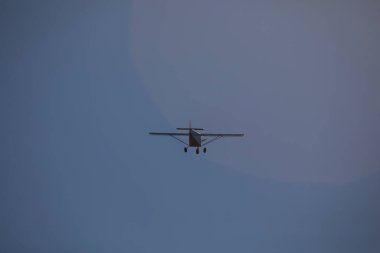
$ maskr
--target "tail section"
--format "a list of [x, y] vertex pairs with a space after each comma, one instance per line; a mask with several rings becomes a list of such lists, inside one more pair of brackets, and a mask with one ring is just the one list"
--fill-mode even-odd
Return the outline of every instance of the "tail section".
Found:
[[177, 130], [205, 130], [202, 128], [192, 128], [191, 125], [191, 119], [189, 122], [189, 127], [187, 128], [177, 128]]

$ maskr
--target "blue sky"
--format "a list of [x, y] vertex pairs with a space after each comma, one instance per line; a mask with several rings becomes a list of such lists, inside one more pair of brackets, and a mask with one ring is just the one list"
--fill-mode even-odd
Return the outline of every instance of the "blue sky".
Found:
[[[221, 33], [210, 34], [199, 25], [191, 26], [191, 19], [205, 21], [212, 2], [207, 2], [196, 17], [197, 5], [191, 9], [185, 2], [71, 1], [60, 2], [42, 1], [1, 1], [0, 6], [0, 141], [0, 252], [168, 252], [375, 252], [379, 247], [380, 219], [379, 190], [378, 107], [379, 96], [377, 66], [379, 30], [376, 25], [378, 5], [374, 2], [349, 3], [340, 11], [344, 21], [353, 16], [359, 20], [356, 41], [344, 44], [349, 47], [331, 56], [333, 40], [342, 43], [350, 32], [350, 25], [331, 18], [339, 5], [318, 5], [311, 2], [294, 8], [295, 1], [288, 1], [289, 5], [273, 1], [267, 5], [257, 1], [261, 16], [258, 32], [272, 32], [272, 37], [260, 39], [261, 46], [271, 41], [270, 47], [253, 47], [259, 51], [274, 48], [285, 57], [282, 62], [271, 63], [278, 55], [258, 54], [265, 63], [251, 62], [261, 70], [256, 73], [265, 84], [248, 85], [250, 60], [245, 51], [232, 50], [228, 43], [251, 38], [243, 36], [231, 41], [216, 43], [221, 37]], [[224, 140], [210, 147], [207, 155], [184, 154], [182, 146], [171, 139], [150, 137], [147, 133], [186, 125], [190, 117], [198, 126], [218, 130], [243, 131], [249, 135], [243, 140]], [[285, 64], [318, 67], [313, 74], [326, 74], [325, 57], [339, 63], [346, 59], [341, 57], [357, 45], [367, 46], [349, 55], [345, 67], [337, 67], [337, 74], [318, 79], [330, 83], [336, 79], [339, 92], [349, 78], [349, 88], [334, 97], [328, 97], [332, 88], [311, 82], [307, 88], [299, 85], [309, 77], [306, 73], [297, 79], [300, 83], [292, 84], [293, 68], [283, 70]], [[297, 34], [279, 33], [279, 23], [285, 31], [298, 19], [278, 19], [304, 8], [316, 21], [321, 13], [326, 13], [327, 24], [311, 27], [323, 35], [330, 23], [333, 31], [343, 29], [341, 36], [324, 37], [315, 45], [308, 37], [313, 31]], [[237, 24], [244, 31], [245, 14], [250, 12], [242, 3], [230, 4], [224, 2], [215, 7], [217, 11], [210, 24], [211, 28], [218, 27], [218, 20], [229, 16], [229, 9], [242, 14]], [[333, 164], [339, 166], [331, 176], [323, 166], [320, 177], [313, 165], [300, 175], [308, 159], [296, 164], [292, 159], [300, 152], [313, 160], [312, 152], [319, 152], [321, 161], [318, 165]], [[235, 102], [226, 97], [197, 98], [197, 103], [191, 104], [194, 98], [190, 84], [198, 89], [202, 78], [208, 81], [201, 85], [206, 94], [218, 88], [219, 95], [228, 95], [231, 89], [237, 89]], [[301, 54], [317, 44], [321, 52], [318, 63], [310, 64], [317, 53], [295, 57], [305, 62], [297, 63], [287, 50], [292, 49]], [[302, 151], [309, 141], [305, 136], [317, 129], [323, 134], [314, 136], [316, 145]], [[299, 52], [287, 42], [299, 36], [305, 48]], [[191, 39], [197, 43], [195, 50], [203, 50], [200, 58], [190, 49], [182, 51]], [[282, 87], [275, 83], [279, 79], [263, 74], [281, 71], [284, 82]], [[320, 107], [314, 95], [329, 100], [330, 108]], [[236, 67], [229, 73], [229, 64], [217, 63], [218, 55], [222, 60], [231, 59]], [[326, 115], [331, 117], [323, 127], [314, 127], [314, 123]], [[350, 149], [352, 132], [360, 137], [356, 149]], [[181, 33], [181, 24], [189, 31], [182, 42], [174, 37]], [[295, 109], [302, 105], [315, 110], [301, 118], [303, 111]], [[161, 33], [151, 25], [161, 16]], [[161, 40], [144, 41], [147, 34], [160, 36]], [[301, 128], [297, 122], [308, 129], [298, 134], [288, 130]], [[218, 86], [215, 82], [223, 79], [235, 82], [232, 88], [225, 81]], [[242, 163], [228, 162], [246, 156]], [[289, 105], [293, 93], [301, 94]], [[225, 20], [220, 30], [227, 25], [236, 23]], [[357, 63], [348, 61], [354, 56], [361, 61]], [[208, 67], [211, 74], [203, 74], [202, 69]], [[340, 148], [348, 148], [348, 155], [340, 152]], [[354, 150], [367, 153], [356, 157]], [[193, 62], [199, 59], [205, 60], [199, 66]], [[188, 16], [179, 14], [188, 7]], [[212, 55], [205, 54], [216, 44]], [[289, 155], [289, 160], [280, 155], [282, 151]], [[323, 153], [327, 139], [331, 145]], [[281, 104], [272, 104], [276, 99], [282, 99]], [[204, 33], [204, 40], [199, 35], [196, 31]], [[249, 91], [255, 99], [249, 101]], [[351, 122], [363, 122], [352, 127]], [[255, 173], [267, 169], [270, 173]], [[240, 91], [248, 94], [239, 98]], [[221, 68], [220, 77], [215, 75]]]

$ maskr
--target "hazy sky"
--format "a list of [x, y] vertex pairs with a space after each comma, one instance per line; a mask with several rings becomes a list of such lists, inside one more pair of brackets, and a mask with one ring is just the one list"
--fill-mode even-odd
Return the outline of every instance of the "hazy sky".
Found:
[[317, 1], [192, 1], [170, 0], [160, 1], [140, 0], [133, 5], [132, 20], [132, 48], [131, 53], [141, 80], [159, 108], [172, 125], [178, 125], [179, 118], [184, 121], [189, 117], [206, 128], [237, 131], [242, 130], [247, 134], [242, 149], [236, 151], [236, 145], [230, 145], [223, 154], [224, 159], [220, 159], [220, 151], [207, 157], [232, 167], [238, 167], [256, 176], [290, 181], [339, 183], [350, 181], [367, 176], [380, 169], [380, 126], [379, 122], [380, 94], [380, 51], [379, 4], [372, 1], [347, 1], [343, 4], [338, 1], [321, 2]]
[[[380, 6], [377, 1], [333, 1], [323, 4], [316, 1], [92, 1], [17, 1], [0, 1], [0, 252], [340, 252], [377, 252], [380, 247], [380, 206], [379, 111], [380, 105], [379, 70]], [[196, 125], [210, 130], [243, 132], [248, 135], [242, 140], [224, 140], [209, 147], [208, 154], [196, 156], [192, 150], [185, 155], [182, 145], [170, 139], [149, 136], [147, 132], [173, 129], [187, 124], [190, 118]]]

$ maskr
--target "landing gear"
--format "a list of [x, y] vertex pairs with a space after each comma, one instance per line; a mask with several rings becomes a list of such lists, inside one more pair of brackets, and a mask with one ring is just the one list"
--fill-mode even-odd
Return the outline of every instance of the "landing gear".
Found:
[[[200, 153], [200, 149], [198, 146], [195, 151], [197, 155], [198, 154]], [[207, 148], [205, 147], [202, 149], [203, 153], [206, 153], [207, 152]], [[188, 151], [188, 147], [184, 147], [184, 152], [187, 153]]]

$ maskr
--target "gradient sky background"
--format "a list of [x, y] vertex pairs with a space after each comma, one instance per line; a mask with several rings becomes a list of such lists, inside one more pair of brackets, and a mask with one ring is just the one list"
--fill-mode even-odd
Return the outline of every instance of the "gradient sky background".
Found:
[[[317, 1], [134, 1], [0, 1], [0, 252], [377, 252], [380, 248], [380, 144], [380, 61], [380, 4], [376, 1], [330, 1], [324, 4]], [[170, 139], [147, 136], [148, 131], [163, 131], [186, 125], [190, 118], [195, 125], [218, 131], [242, 131], [248, 135], [242, 140], [225, 140], [211, 146], [207, 155], [184, 154], [182, 146]]]

